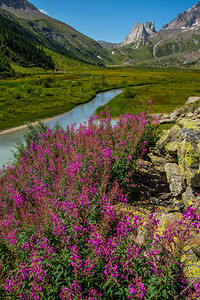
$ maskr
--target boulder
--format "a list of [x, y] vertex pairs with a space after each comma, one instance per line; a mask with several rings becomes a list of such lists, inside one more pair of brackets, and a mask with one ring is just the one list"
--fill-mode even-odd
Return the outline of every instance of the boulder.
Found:
[[179, 144], [178, 145], [178, 162], [181, 172], [185, 177], [186, 179], [187, 185], [194, 187], [200, 187], [200, 169], [199, 171], [200, 165], [200, 132], [198, 131], [193, 130], [189, 129], [182, 129], [179, 136], [180, 140]]
[[[183, 245], [184, 253], [181, 257], [181, 261], [182, 261], [184, 267], [183, 270], [185, 275], [186, 275], [188, 283], [194, 282], [192, 281], [195, 279], [200, 281], [200, 234], [194, 232], [191, 237], [185, 245]], [[178, 222], [182, 220], [182, 214], [177, 212], [175, 213], [163, 214], [159, 217], [158, 215], [159, 223], [159, 224], [155, 234], [157, 238], [161, 237], [165, 233], [167, 229], [172, 230], [177, 230], [178, 226]], [[166, 248], [169, 252], [174, 251], [177, 246], [176, 243], [172, 243], [169, 245], [165, 245]]]
[[188, 245], [184, 247], [185, 253], [181, 258], [182, 263], [184, 264], [184, 274], [186, 275], [188, 283], [190, 283], [194, 281], [195, 280], [200, 280], [200, 235], [197, 233], [193, 233], [191, 238], [190, 241], [189, 245]]
[[189, 97], [186, 103], [186, 104], [190, 104], [195, 102], [199, 100], [200, 100], [200, 97]]
[[180, 125], [184, 128], [187, 129], [191, 129], [197, 131], [199, 131], [200, 133], [200, 119], [196, 118], [198, 119], [193, 120], [190, 118], [183, 118], [177, 121], [179, 125]]
[[158, 141], [156, 146], [161, 150], [165, 150], [164, 149], [167, 145], [168, 143], [175, 142], [178, 140], [179, 134], [181, 130], [181, 129], [178, 125], [174, 125], [171, 129], [165, 132]]
[[186, 190], [182, 195], [182, 199], [185, 206], [186, 207], [190, 207], [188, 206], [195, 207], [196, 207], [198, 202], [199, 202], [199, 197], [197, 197], [193, 189], [189, 186], [187, 186]]
[[175, 120], [170, 118], [171, 119], [167, 118], [169, 119], [162, 119], [158, 122], [161, 124], [171, 124], [175, 123]]
[[165, 147], [166, 159], [170, 162], [177, 163], [178, 161], [177, 154], [178, 146], [178, 142], [176, 141], [172, 142], [169, 142]]
[[181, 172], [179, 166], [175, 163], [166, 163], [165, 166], [165, 170], [167, 177], [167, 182], [168, 180], [170, 190], [173, 195], [176, 196], [180, 195], [184, 190], [185, 189], [185, 185], [184, 182], [183, 177], [181, 174]]
[[148, 156], [150, 159], [155, 170], [159, 171], [160, 172], [165, 172], [165, 167], [164, 169], [165, 164], [169, 161], [166, 158], [155, 155], [154, 155], [151, 153], [149, 153]]
[[[143, 196], [148, 193], [145, 190], [151, 187], [148, 200], [152, 204], [157, 207], [156, 214], [159, 221], [158, 229], [155, 233], [158, 237], [158, 246], [159, 244], [159, 236], [163, 235], [168, 228], [170, 233], [170, 231], [177, 230], [179, 226], [183, 226], [184, 233], [182, 237], [188, 236], [186, 243], [181, 244], [184, 250], [181, 259], [183, 263], [185, 275], [189, 284], [196, 280], [200, 280], [200, 234], [193, 226], [189, 236], [187, 235], [188, 231], [187, 226], [178, 222], [182, 220], [182, 212], [188, 207], [197, 208], [199, 213], [200, 196], [196, 193], [200, 193], [200, 102], [200, 97], [190, 97], [186, 104], [178, 108], [169, 115], [163, 115], [160, 123], [168, 123], [177, 122], [170, 130], [165, 130], [159, 135], [159, 139], [155, 147], [151, 148], [148, 156], [152, 163], [153, 170], [159, 174], [150, 177], [146, 171], [140, 172], [141, 176], [138, 181], [139, 182], [146, 179]], [[169, 251], [174, 251], [177, 247], [180, 248], [180, 244], [177, 244], [177, 238], [170, 245], [166, 242], [165, 248]], [[191, 226], [191, 222], [188, 217], [187, 224]]]

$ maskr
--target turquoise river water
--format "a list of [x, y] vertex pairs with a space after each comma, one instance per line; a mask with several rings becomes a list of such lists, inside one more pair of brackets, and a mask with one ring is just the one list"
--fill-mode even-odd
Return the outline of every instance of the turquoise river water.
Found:
[[[119, 89], [115, 89], [117, 90], [113, 90], [97, 94], [96, 97], [89, 102], [78, 106], [71, 110], [63, 114], [49, 120], [43, 123], [47, 123], [50, 127], [54, 126], [57, 122], [64, 128], [69, 125], [73, 123], [77, 123], [77, 125], [81, 123], [87, 122], [90, 116], [93, 116], [95, 111], [99, 106], [104, 105], [117, 95], [123, 91]], [[5, 133], [0, 135], [0, 170], [4, 165], [8, 165], [12, 160], [13, 155], [12, 152], [15, 148], [13, 147], [17, 139], [22, 138], [23, 134], [26, 129], [22, 128], [24, 129], [19, 129]]]

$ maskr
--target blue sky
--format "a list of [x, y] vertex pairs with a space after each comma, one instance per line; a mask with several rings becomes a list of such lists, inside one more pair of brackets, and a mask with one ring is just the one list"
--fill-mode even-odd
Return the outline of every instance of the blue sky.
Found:
[[103, 0], [99, 1], [91, 0], [45, 0], [30, 0], [30, 2], [38, 8], [46, 11], [48, 15], [66, 23], [82, 33], [96, 40], [102, 40], [110, 42], [121, 42], [137, 21], [142, 24], [147, 21], [154, 22], [156, 30], [158, 30], [165, 24], [169, 22], [177, 16], [177, 14], [182, 12], [188, 9], [199, 1], [185, 0], [137, 0]]

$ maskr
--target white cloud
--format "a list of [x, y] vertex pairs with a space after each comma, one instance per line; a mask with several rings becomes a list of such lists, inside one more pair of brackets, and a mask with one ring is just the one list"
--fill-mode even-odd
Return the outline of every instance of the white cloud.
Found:
[[48, 12], [42, 9], [40, 9], [38, 10], [44, 14], [48, 14]]

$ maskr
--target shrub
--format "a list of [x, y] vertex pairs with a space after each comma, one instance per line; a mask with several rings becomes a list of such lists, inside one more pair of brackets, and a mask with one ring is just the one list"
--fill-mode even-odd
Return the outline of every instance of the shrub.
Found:
[[126, 87], [123, 91], [123, 97], [126, 98], [134, 98], [136, 95], [137, 94], [135, 90], [133, 89], [135, 88], [132, 88], [128, 86], [129, 87]]

